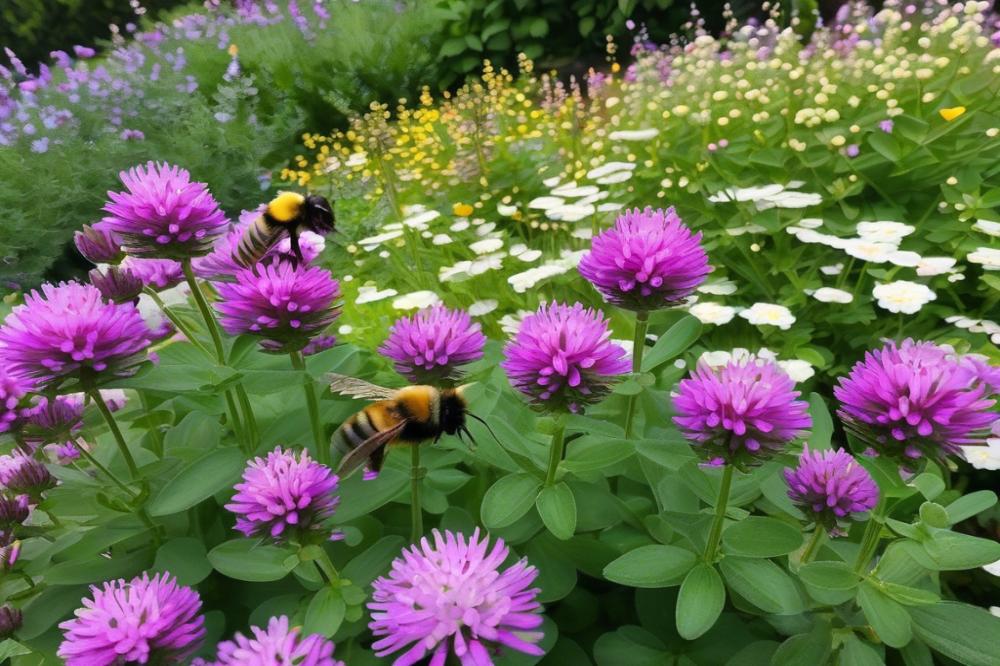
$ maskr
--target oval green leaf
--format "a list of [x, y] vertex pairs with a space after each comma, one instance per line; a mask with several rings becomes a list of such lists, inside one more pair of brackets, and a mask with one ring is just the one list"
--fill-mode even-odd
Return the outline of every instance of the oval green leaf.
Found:
[[216, 571], [233, 579], [254, 582], [268, 582], [282, 579], [297, 565], [298, 559], [293, 549], [261, 544], [255, 539], [234, 539], [218, 545], [208, 553], [208, 559]]
[[690, 315], [685, 315], [671, 326], [644, 355], [641, 368], [642, 372], [650, 372], [681, 354], [700, 337], [702, 330], [702, 324], [698, 319]]
[[168, 572], [176, 578], [180, 584], [188, 586], [196, 585], [206, 578], [212, 571], [212, 565], [208, 560], [204, 544], [200, 539], [189, 537], [180, 537], [166, 542], [157, 551], [154, 563], [154, 569], [163, 572]]
[[860, 581], [859, 577], [850, 566], [842, 562], [826, 561], [808, 563], [800, 568], [797, 572], [802, 581], [814, 587], [826, 590], [849, 590], [857, 587]]
[[910, 618], [904, 607], [883, 593], [871, 584], [866, 582], [859, 589], [857, 599], [871, 627], [883, 642], [891, 647], [901, 648], [912, 640], [912, 634]]
[[697, 558], [693, 552], [679, 547], [666, 545], [647, 545], [635, 549], [610, 562], [604, 569], [604, 575], [608, 580], [632, 587], [649, 588], [669, 587], [680, 583], [684, 575], [694, 566]]
[[795, 583], [783, 569], [770, 560], [764, 559], [753, 559], [730, 556], [722, 559], [720, 563], [720, 569], [729, 588], [763, 611], [779, 615], [794, 615], [803, 611], [803, 602]]
[[215, 450], [187, 465], [172, 479], [166, 483], [148, 505], [148, 511], [153, 516], [165, 516], [184, 511], [227, 487], [231, 487], [239, 480], [246, 461], [243, 453], [237, 447], [227, 447]]
[[344, 619], [346, 611], [346, 604], [339, 590], [326, 586], [315, 593], [306, 610], [303, 626], [303, 635], [320, 634], [328, 638], [332, 637], [340, 627]]
[[802, 545], [803, 539], [801, 529], [774, 518], [751, 516], [728, 527], [722, 534], [722, 540], [724, 552], [744, 557], [763, 558], [777, 557], [794, 551]]
[[725, 605], [725, 588], [721, 578], [713, 567], [704, 563], [700, 563], [689, 571], [681, 586], [676, 606], [676, 624], [679, 635], [687, 640], [695, 640], [714, 626]]
[[577, 520], [577, 509], [573, 493], [565, 483], [561, 482], [553, 486], [543, 488], [536, 498], [536, 507], [543, 522], [547, 528], [557, 539], [566, 540], [572, 537], [575, 533]]
[[535, 502], [541, 483], [533, 476], [526, 473], [515, 473], [500, 478], [486, 493], [483, 499], [481, 510], [481, 518], [486, 528], [495, 529], [506, 527], [514, 523], [530, 510]]

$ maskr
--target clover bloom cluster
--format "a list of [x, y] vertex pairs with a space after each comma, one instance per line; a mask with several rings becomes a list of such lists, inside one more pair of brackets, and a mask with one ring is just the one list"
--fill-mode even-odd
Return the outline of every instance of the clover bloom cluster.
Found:
[[673, 420], [685, 437], [701, 449], [711, 463], [751, 464], [784, 447], [811, 427], [806, 402], [798, 400], [799, 392], [794, 390], [794, 381], [774, 363], [751, 356], [740, 360], [733, 360], [718, 369], [701, 362], [690, 376], [679, 383], [674, 405], [677, 413]]
[[380, 353], [393, 360], [396, 371], [412, 381], [420, 383], [437, 383], [456, 374], [459, 367], [482, 357], [486, 339], [479, 324], [472, 322], [468, 313], [463, 310], [454, 310], [439, 304], [419, 311], [411, 316], [397, 319], [390, 329], [388, 337], [379, 349]]
[[863, 513], [872, 510], [879, 499], [879, 489], [869, 473], [845, 449], [817, 451], [810, 451], [807, 445], [795, 469], [786, 468], [783, 473], [789, 488], [788, 497], [819, 525], [834, 534], [841, 533], [839, 525], [852, 514]]
[[228, 334], [237, 335], [247, 333], [264, 337], [267, 351], [298, 351], [307, 345], [310, 339], [332, 323], [340, 313], [335, 304], [340, 295], [339, 284], [326, 270], [315, 266], [297, 265], [291, 262], [280, 262], [275, 264], [259, 265], [240, 271], [234, 283], [224, 282], [217, 284], [221, 300], [214, 305], [221, 316], [221, 324]]
[[41, 387], [51, 387], [72, 376], [90, 381], [107, 375], [123, 376], [133, 373], [146, 357], [146, 350], [150, 343], [151, 333], [136, 308], [130, 304], [117, 304], [106, 302], [97, 288], [73, 282], [42, 285], [42, 292], [33, 291], [26, 298], [24, 304], [14, 308], [0, 329], [0, 355], [4, 358], [9, 371], [35, 379]]
[[84, 401], [66, 396], [58, 396], [53, 399], [42, 397], [38, 398], [35, 405], [23, 411], [24, 418], [22, 436], [24, 441], [33, 448], [52, 443], [63, 443], [74, 439], [83, 426]]
[[98, 225], [92, 226], [84, 225], [83, 229], [74, 233], [74, 243], [79, 253], [94, 264], [116, 264], [121, 261], [124, 255], [121, 248], [121, 241], [116, 234]]
[[140, 279], [143, 285], [158, 291], [170, 288], [178, 284], [184, 280], [183, 268], [180, 262], [169, 259], [147, 259], [132, 257], [126, 257], [121, 264], [121, 268], [127, 270]]
[[630, 362], [624, 349], [611, 341], [607, 321], [599, 312], [576, 303], [572, 306], [553, 303], [543, 305], [534, 313], [524, 318], [514, 338], [504, 349], [505, 360], [501, 364], [513, 387], [525, 394], [536, 404], [554, 410], [580, 411], [585, 405], [599, 401], [610, 389], [610, 385], [616, 377], [630, 371]]
[[999, 390], [996, 371], [973, 357], [959, 357], [951, 349], [928, 342], [918, 342], [908, 339], [901, 343], [887, 342], [884, 347], [868, 352], [834, 388], [834, 394], [841, 404], [838, 414], [847, 429], [873, 448], [876, 453], [913, 461], [925, 456], [941, 460], [949, 455], [962, 455], [961, 445], [984, 445], [991, 426], [998, 418], [993, 397]]
[[304, 638], [300, 634], [300, 627], [290, 627], [289, 619], [285, 616], [271, 618], [266, 629], [251, 627], [251, 638], [237, 632], [231, 641], [223, 641], [217, 647], [217, 658], [213, 662], [197, 659], [193, 662], [193, 666], [276, 666], [284, 664], [299, 666], [345, 666], [344, 662], [334, 659], [335, 644], [319, 634], [312, 634]]
[[0, 485], [15, 493], [23, 493], [36, 500], [40, 497], [41, 493], [55, 485], [55, 481], [43, 463], [19, 451], [15, 451], [13, 454], [0, 456]]
[[373, 595], [368, 607], [371, 612], [370, 628], [378, 639], [372, 646], [379, 657], [405, 650], [394, 662], [394, 666], [410, 666], [430, 656], [429, 664], [442, 666], [451, 654], [464, 666], [482, 666], [494, 664], [491, 655], [503, 647], [538, 656], [545, 652], [537, 645], [543, 634], [534, 630], [541, 625], [540, 605], [536, 599], [539, 589], [530, 587], [539, 573], [523, 559], [506, 569], [499, 569], [510, 552], [502, 539], [497, 539], [491, 549], [488, 537], [480, 538], [478, 529], [470, 536], [434, 530], [432, 545], [426, 537], [393, 561], [390, 573], [373, 582]]
[[701, 233], [692, 233], [672, 208], [661, 210], [648, 208], [644, 210], [634, 209], [618, 217], [614, 227], [603, 232], [593, 239], [590, 252], [581, 259], [579, 269], [582, 276], [593, 284], [609, 302], [632, 310], [648, 310], [662, 308], [683, 302], [700, 285], [711, 270], [706, 253], [701, 245]]
[[98, 289], [104, 298], [117, 304], [134, 302], [142, 292], [144, 285], [143, 279], [133, 271], [119, 266], [109, 266], [103, 271], [96, 268], [89, 271], [88, 275], [91, 285]]
[[33, 387], [33, 382], [25, 377], [11, 373], [0, 364], [0, 433], [8, 432], [17, 428], [21, 418], [21, 402], [24, 397]]
[[249, 462], [243, 474], [243, 480], [235, 486], [236, 493], [225, 508], [237, 515], [235, 529], [249, 537], [266, 536], [276, 539], [286, 538], [290, 533], [303, 534], [312, 531], [329, 530], [325, 523], [333, 514], [339, 501], [336, 493], [339, 479], [329, 468], [312, 460], [304, 450], [298, 454], [277, 447], [265, 458], [258, 457]]
[[119, 173], [126, 192], [108, 192], [110, 201], [104, 208], [107, 214], [100, 223], [105, 230], [117, 234], [128, 253], [132, 256], [179, 260], [203, 255], [210, 251], [213, 241], [226, 230], [227, 219], [204, 183], [191, 181], [189, 172], [176, 166], [150, 162]]
[[205, 635], [204, 618], [200, 613], [201, 600], [196, 591], [181, 585], [167, 573], [158, 574], [151, 578], [145, 573], [129, 581], [119, 579], [91, 587], [91, 597], [82, 600], [83, 606], [75, 612], [75, 618], [59, 624], [65, 636], [57, 652], [67, 666], [84, 666], [124, 664], [182, 664], [200, 645]]

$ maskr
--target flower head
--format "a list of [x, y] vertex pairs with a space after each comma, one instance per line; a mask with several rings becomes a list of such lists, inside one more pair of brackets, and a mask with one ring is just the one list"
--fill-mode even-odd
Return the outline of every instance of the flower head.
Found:
[[13, 540], [5, 545], [0, 546], [0, 573], [8, 571], [12, 569], [16, 563], [19, 557], [21, 546], [21, 541], [17, 540]]
[[252, 637], [247, 637], [240, 633], [236, 633], [232, 641], [224, 641], [217, 646], [217, 660], [210, 662], [195, 659], [194, 666], [277, 666], [283, 664], [299, 666], [345, 666], [344, 662], [333, 659], [335, 644], [317, 633], [301, 638], [299, 627], [291, 627], [287, 616], [271, 617], [266, 630], [258, 627], [251, 627]]
[[312, 337], [332, 323], [340, 313], [334, 302], [340, 297], [339, 283], [325, 269], [283, 261], [269, 265], [259, 265], [240, 271], [234, 283], [219, 283], [218, 288], [221, 299], [215, 306], [220, 313], [222, 327], [232, 335], [247, 333], [263, 336], [268, 342], [268, 351], [296, 351], [302, 349]]
[[164, 290], [175, 286], [184, 280], [183, 268], [180, 262], [169, 259], [149, 259], [130, 257], [125, 258], [121, 264], [122, 268], [126, 269], [139, 278], [144, 286], [157, 290]]
[[619, 216], [614, 227], [603, 232], [592, 240], [591, 251], [582, 258], [579, 265], [579, 272], [599, 290], [608, 301], [626, 308], [638, 310], [658, 309], [682, 302], [700, 285], [711, 270], [706, 253], [700, 244], [701, 233], [694, 234], [682, 222], [673, 209], [654, 210], [648, 207], [644, 210], [634, 209]]
[[799, 395], [791, 378], [774, 363], [752, 356], [738, 360], [732, 360], [718, 369], [700, 362], [689, 378], [680, 381], [674, 403], [677, 414], [673, 419], [684, 436], [704, 451], [708, 459], [714, 462], [748, 464], [784, 447], [811, 427], [806, 402], [797, 399]]
[[21, 412], [21, 402], [25, 395], [32, 390], [34, 382], [31, 380], [16, 374], [11, 373], [4, 365], [0, 363], [0, 433], [16, 430], [20, 422]]
[[751, 324], [759, 326], [764, 325], [768, 325], [775, 326], [782, 330], [788, 330], [796, 320], [795, 316], [791, 312], [787, 307], [777, 304], [763, 302], [753, 303], [751, 307], [740, 311], [739, 316], [745, 319]]
[[[30, 513], [30, 498], [26, 495], [12, 495], [5, 493], [0, 493], [0, 533], [6, 537], [13, 533], [14, 528], [22, 524], [28, 517]], [[6, 543], [8, 539], [2, 541]]]
[[118, 304], [134, 302], [142, 292], [144, 284], [142, 279], [131, 270], [125, 269], [118, 266], [109, 266], [104, 272], [96, 268], [91, 270], [88, 274], [91, 284], [100, 291], [105, 299]]
[[41, 493], [53, 487], [56, 482], [43, 463], [19, 451], [15, 451], [11, 455], [0, 455], [0, 484], [15, 493], [25, 494], [34, 499], [40, 498]]
[[75, 232], [74, 241], [79, 253], [94, 264], [117, 264], [124, 256], [121, 247], [121, 242], [117, 235], [98, 224], [93, 226], [84, 225], [82, 230]]
[[997, 420], [992, 397], [1000, 387], [994, 386], [975, 359], [958, 357], [949, 349], [930, 342], [918, 342], [908, 339], [899, 344], [889, 340], [884, 347], [866, 353], [865, 358], [854, 366], [848, 376], [840, 379], [833, 392], [841, 404], [838, 414], [847, 429], [873, 447], [880, 454], [911, 460], [925, 456], [942, 459], [949, 455], [961, 455], [961, 446], [985, 444], [990, 427]]
[[817, 523], [833, 533], [839, 533], [838, 524], [853, 513], [861, 513], [871, 510], [878, 501], [879, 489], [869, 473], [844, 449], [810, 452], [807, 445], [796, 469], [786, 468], [783, 473], [789, 488], [788, 494], [791, 500]]
[[22, 611], [13, 607], [8, 604], [5, 604], [0, 607], [0, 640], [7, 639], [11, 637], [22, 625], [23, 618]]
[[9, 370], [37, 380], [40, 387], [52, 387], [73, 376], [88, 379], [109, 375], [122, 376], [134, 373], [145, 358], [152, 334], [133, 305], [106, 302], [97, 287], [70, 282], [55, 286], [48, 284], [42, 285], [42, 293], [34, 291], [26, 297], [24, 304], [15, 308], [0, 329], [0, 354], [6, 361]]
[[577, 303], [572, 306], [553, 303], [543, 305], [534, 313], [524, 318], [514, 338], [504, 349], [505, 360], [501, 364], [513, 386], [536, 403], [557, 410], [579, 411], [584, 405], [598, 401], [606, 394], [615, 377], [629, 371], [630, 363], [623, 348], [611, 342], [607, 321], [596, 311]]
[[440, 303], [407, 317], [398, 318], [390, 329], [388, 337], [378, 351], [393, 360], [396, 371], [414, 382], [435, 384], [455, 374], [458, 367], [482, 357], [486, 338], [482, 333], [480, 324], [472, 322], [468, 313], [463, 310], [451, 310]]
[[302, 350], [303, 356], [308, 356], [325, 351], [335, 346], [338, 338], [334, 335], [318, 335], [311, 340]]
[[394, 560], [390, 573], [373, 582], [373, 596], [368, 605], [372, 618], [369, 626], [378, 639], [372, 646], [379, 657], [406, 649], [393, 663], [397, 666], [410, 666], [430, 655], [430, 664], [443, 665], [450, 654], [454, 654], [463, 666], [492, 665], [491, 652], [503, 646], [538, 657], [544, 653], [536, 644], [543, 635], [535, 630], [541, 625], [540, 605], [536, 600], [539, 589], [530, 587], [539, 572], [523, 559], [503, 571], [499, 569], [509, 552], [502, 539], [497, 539], [490, 550], [488, 537], [481, 538], [477, 528], [468, 539], [463, 535], [433, 530], [433, 546], [426, 537]]
[[203, 255], [210, 251], [212, 243], [226, 228], [226, 218], [204, 183], [191, 181], [189, 171], [163, 163], [150, 163], [119, 173], [126, 192], [108, 192], [111, 201], [103, 208], [108, 214], [102, 221], [104, 228], [119, 235], [129, 255], [140, 257], [183, 259]]
[[338, 478], [329, 468], [312, 460], [304, 450], [299, 454], [276, 447], [265, 459], [258, 457], [249, 462], [243, 474], [243, 481], [235, 486], [236, 494], [225, 508], [237, 515], [235, 529], [248, 536], [269, 536], [276, 539], [285, 538], [290, 533], [307, 533], [311, 531], [330, 531], [325, 524], [334, 512], [339, 500], [337, 494]]
[[86, 666], [124, 664], [168, 664], [183, 663], [199, 646], [205, 635], [204, 618], [200, 613], [201, 601], [197, 591], [180, 585], [168, 573], [156, 574], [152, 579], [146, 573], [129, 581], [120, 579], [103, 583], [101, 587], [91, 586], [91, 597], [83, 599], [83, 607], [75, 611], [75, 618], [59, 624], [65, 636], [57, 654], [68, 666]]

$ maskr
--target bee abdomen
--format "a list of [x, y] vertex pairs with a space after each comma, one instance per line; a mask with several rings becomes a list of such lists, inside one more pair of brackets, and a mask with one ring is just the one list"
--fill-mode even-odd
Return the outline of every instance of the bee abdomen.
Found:
[[379, 432], [372, 423], [366, 412], [362, 410], [347, 420], [338, 428], [333, 437], [334, 450], [345, 455]]
[[264, 215], [260, 215], [251, 223], [242, 236], [232, 254], [234, 261], [245, 268], [250, 268], [263, 258], [267, 253], [278, 241], [283, 230], [280, 225], [269, 223]]

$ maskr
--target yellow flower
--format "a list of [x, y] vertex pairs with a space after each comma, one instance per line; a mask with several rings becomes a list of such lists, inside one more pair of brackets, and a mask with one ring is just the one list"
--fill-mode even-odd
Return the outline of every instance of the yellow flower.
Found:
[[950, 122], [963, 115], [966, 111], [966, 107], [962, 106], [956, 106], [958, 107], [944, 108], [939, 111], [942, 118], [946, 121]]
[[459, 202], [453, 205], [453, 213], [457, 216], [462, 217], [466, 217], [470, 215], [474, 212], [474, 208], [471, 205]]
[[236, 44], [230, 44], [227, 50], [229, 55], [232, 57], [236, 57], [238, 53], [238, 48]]

